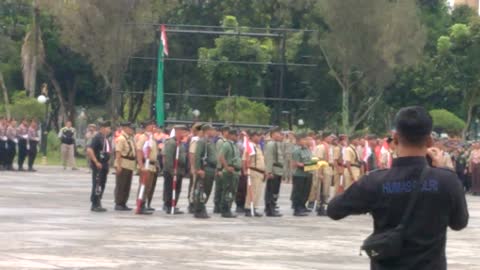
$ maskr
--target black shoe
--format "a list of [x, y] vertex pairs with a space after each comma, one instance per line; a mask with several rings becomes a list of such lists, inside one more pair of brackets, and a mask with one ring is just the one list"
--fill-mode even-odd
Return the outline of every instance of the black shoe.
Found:
[[250, 209], [244, 209], [245, 215], [247, 217], [252, 217], [252, 214]]
[[211, 217], [205, 212], [201, 212], [199, 213], [195, 213], [194, 216], [195, 218], [202, 219], [207, 219]]
[[239, 214], [244, 213], [246, 212], [246, 209], [243, 207], [236, 207], [236, 213], [241, 213]]
[[114, 210], [117, 211], [129, 211], [133, 209], [126, 207], [128, 206], [122, 205], [115, 205]]
[[150, 207], [152, 206], [148, 206], [146, 209], [149, 211], [153, 212], [157, 209]]
[[313, 202], [309, 202], [307, 206], [308, 209], [314, 209], [315, 203]]
[[219, 207], [217, 206], [215, 206], [213, 212], [215, 214], [220, 214], [221, 213]]
[[131, 211], [133, 209], [129, 207], [125, 204], [123, 206], [126, 212], [127, 211]]
[[278, 212], [274, 211], [266, 211], [266, 216], [269, 217], [282, 217], [283, 215]]
[[149, 212], [146, 208], [142, 208], [139, 213], [138, 211], [137, 214], [142, 215], [151, 215], [154, 213], [150, 211]]
[[[174, 212], [174, 215], [177, 215], [184, 214], [184, 212], [179, 210], [179, 208], [175, 208], [173, 212]], [[172, 209], [171, 208], [167, 208], [166, 214], [167, 212], [167, 214], [171, 214], [172, 213]]]
[[313, 208], [311, 209], [309, 209], [305, 207], [301, 208], [303, 209], [299, 209], [304, 212], [311, 213]]
[[25, 170], [21, 167], [19, 167], [18, 171], [20, 172], [24, 172]]
[[236, 218], [237, 216], [233, 214], [229, 211], [230, 212], [225, 212], [220, 215], [224, 218]]
[[194, 207], [194, 206], [191, 202], [188, 207], [188, 213], [191, 214], [195, 214]]
[[299, 210], [295, 210], [293, 215], [298, 217], [307, 216], [310, 214], [306, 213], [308, 212], [302, 211], [302, 209], [297, 209]]
[[38, 170], [32, 169], [34, 168], [29, 168], [28, 171], [31, 172], [35, 172]]
[[317, 216], [327, 216], [327, 214], [326, 210], [324, 206], [319, 206], [317, 210]]
[[98, 212], [98, 213], [102, 212], [106, 212], [108, 210], [100, 206], [95, 206], [97, 207], [92, 207], [91, 210], [93, 212]]

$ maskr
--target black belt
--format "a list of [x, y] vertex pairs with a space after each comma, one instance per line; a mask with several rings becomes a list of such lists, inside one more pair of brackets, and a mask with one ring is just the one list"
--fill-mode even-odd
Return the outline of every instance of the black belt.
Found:
[[149, 164], [152, 165], [156, 165], [156, 162], [154, 161], [150, 161]]
[[361, 166], [359, 165], [353, 164], [349, 165], [352, 167], [361, 168]]
[[250, 170], [263, 174], [265, 174], [265, 171], [257, 168], [251, 167], [250, 166]]
[[122, 156], [120, 157], [123, 158], [127, 160], [135, 161], [136, 159], [134, 157], [130, 157]]

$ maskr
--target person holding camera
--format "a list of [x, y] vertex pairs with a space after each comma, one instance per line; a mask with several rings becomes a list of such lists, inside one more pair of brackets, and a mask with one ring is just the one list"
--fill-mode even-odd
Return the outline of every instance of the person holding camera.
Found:
[[109, 168], [109, 164], [112, 148], [108, 138], [111, 133], [111, 122], [106, 121], [99, 124], [100, 128], [99, 132], [95, 135], [87, 149], [87, 153], [91, 161], [90, 164], [92, 172], [91, 204], [91, 211], [96, 212], [103, 212], [108, 211], [102, 207], [101, 200], [105, 189]]
[[[343, 193], [332, 200], [329, 205], [327, 213], [330, 218], [337, 220], [344, 218], [350, 215], [370, 213], [374, 220], [374, 233], [364, 241], [362, 248], [371, 259], [371, 269], [376, 270], [390, 269], [413, 270], [446, 270], [447, 266], [445, 251], [447, 226], [456, 231], [467, 227], [469, 216], [466, 201], [462, 186], [455, 173], [451, 170], [443, 168], [443, 157], [440, 150], [430, 148], [433, 144], [431, 135], [433, 123], [431, 116], [423, 107], [408, 107], [400, 110], [395, 117], [396, 131], [393, 138], [398, 156], [393, 162], [391, 169], [374, 171], [363, 177]], [[427, 160], [427, 156], [432, 160], [431, 165]]]

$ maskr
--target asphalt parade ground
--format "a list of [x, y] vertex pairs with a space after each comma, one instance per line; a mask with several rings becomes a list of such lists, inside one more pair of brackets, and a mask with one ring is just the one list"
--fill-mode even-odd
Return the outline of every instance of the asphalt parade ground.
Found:
[[[170, 216], [160, 211], [163, 180], [159, 179], [153, 205], [158, 210], [153, 216], [137, 216], [130, 212], [114, 212], [113, 204], [114, 175], [109, 175], [103, 204], [109, 211], [105, 213], [93, 213], [89, 211], [90, 176], [86, 170], [72, 171], [54, 167], [40, 167], [37, 173], [0, 172], [0, 270], [36, 269], [121, 269], [136, 270], [165, 269], [188, 270], [200, 269], [243, 270], [304, 270], [308, 269], [345, 270], [369, 269], [367, 256], [359, 256], [359, 250], [362, 240], [370, 234], [372, 222], [369, 216], [352, 217], [338, 222], [312, 215], [308, 217], [292, 217], [289, 198], [291, 185], [283, 184], [280, 202], [280, 208], [284, 215], [282, 218], [247, 218], [243, 216], [236, 219], [224, 219], [214, 215], [208, 220], [196, 220], [189, 214]], [[447, 250], [449, 270], [480, 270], [480, 197], [467, 196], [471, 216], [468, 228], [461, 232], [449, 232]], [[186, 211], [188, 181], [184, 181], [179, 207]], [[133, 208], [138, 182], [138, 175], [133, 182], [129, 205]], [[208, 206], [210, 214], [212, 209], [211, 201]]]

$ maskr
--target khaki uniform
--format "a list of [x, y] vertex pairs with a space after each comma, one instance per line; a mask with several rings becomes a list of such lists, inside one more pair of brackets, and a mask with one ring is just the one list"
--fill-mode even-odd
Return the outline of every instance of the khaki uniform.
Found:
[[313, 202], [317, 199], [319, 195], [318, 193], [320, 188], [318, 184], [322, 183], [323, 187], [321, 196], [320, 201], [324, 203], [329, 197], [329, 190], [333, 180], [334, 174], [334, 170], [333, 166], [335, 162], [334, 147], [326, 143], [321, 143], [323, 144], [317, 145], [314, 155], [316, 157], [320, 160], [328, 162], [331, 165], [323, 167], [318, 171], [318, 175], [317, 180], [313, 179], [312, 186], [309, 197], [309, 202]]
[[123, 169], [116, 174], [115, 199], [115, 203], [121, 206], [125, 206], [128, 200], [130, 192], [133, 174], [136, 166], [136, 148], [135, 143], [132, 136], [130, 136], [124, 132], [118, 138], [116, 142], [116, 154], [118, 158], [115, 159], [115, 168], [120, 167]]
[[[260, 146], [253, 144], [254, 150], [254, 154], [249, 157], [250, 178], [251, 184], [251, 192], [247, 190], [247, 194], [245, 204], [245, 209], [249, 209], [251, 205], [253, 199], [253, 205], [255, 209], [259, 207], [261, 203], [262, 198], [263, 198], [265, 174], [265, 160], [263, 152]], [[245, 153], [246, 156], [246, 150]]]
[[199, 139], [199, 137], [193, 137], [190, 142], [189, 149], [190, 165], [190, 180], [188, 190], [188, 199], [190, 204], [194, 204], [194, 190], [196, 178], [195, 167], [195, 156], [197, 145], [197, 143]]
[[359, 158], [354, 146], [350, 145], [351, 146], [346, 147], [344, 151], [344, 156], [343, 158], [345, 162], [349, 162], [351, 166], [351, 168], [352, 176], [347, 168], [345, 168], [344, 173], [344, 188], [346, 189], [352, 185], [353, 184], [353, 180], [359, 180], [360, 174], [361, 176], [361, 171], [360, 166], [361, 166]]
[[[148, 174], [145, 180], [145, 192], [144, 199], [146, 195], [147, 199], [152, 194], [153, 186], [153, 182], [157, 172], [156, 160], [157, 160], [158, 149], [157, 144], [152, 135], [147, 133], [144, 133], [138, 137], [138, 139], [136, 142], [136, 151], [143, 151], [144, 147], [149, 141], [150, 147], [150, 151], [148, 169]], [[144, 156], [142, 161], [146, 162], [147, 158]], [[144, 164], [144, 168], [138, 168], [144, 170], [146, 164]], [[140, 192], [140, 187], [139, 190]]]

